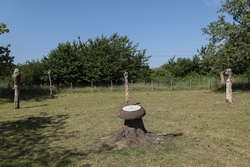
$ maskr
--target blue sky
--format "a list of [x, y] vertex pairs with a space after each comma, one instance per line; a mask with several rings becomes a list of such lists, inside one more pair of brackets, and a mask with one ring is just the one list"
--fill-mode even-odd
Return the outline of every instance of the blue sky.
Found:
[[146, 55], [152, 56], [149, 61], [150, 68], [155, 68], [159, 67], [168, 61], [172, 57], [185, 57], [192, 58], [202, 46], [207, 44], [206, 36], [202, 35], [201, 28], [205, 27], [211, 22], [217, 20], [219, 14], [216, 12], [221, 5], [220, 0], [70, 0], [0, 0], [1, 7], [0, 14], [0, 22], [5, 23], [11, 32], [0, 36], [0, 45], [5, 45], [10, 44], [11, 55], [16, 57], [14, 63], [24, 63], [28, 60], [36, 60], [48, 55], [51, 49], [57, 48], [59, 43], [71, 42], [80, 36], [82, 41], [99, 36], [103, 35], [108, 37], [117, 32], [121, 36], [127, 35], [134, 44], [139, 43], [139, 49], [147, 49]]

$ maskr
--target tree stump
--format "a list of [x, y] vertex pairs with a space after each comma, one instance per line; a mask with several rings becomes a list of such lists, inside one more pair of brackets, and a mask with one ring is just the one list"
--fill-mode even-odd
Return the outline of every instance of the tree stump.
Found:
[[[150, 145], [156, 147], [157, 149], [159, 142], [160, 141], [165, 141], [171, 143], [171, 142], [172, 141], [165, 137], [168, 135], [171, 135], [171, 133], [159, 134], [159, 135], [148, 132], [144, 126], [143, 122], [142, 117], [145, 116], [146, 112], [144, 108], [138, 105], [128, 105], [123, 107], [119, 110], [118, 115], [120, 118], [124, 119], [124, 126], [118, 131], [112, 135], [104, 138], [102, 138], [102, 141], [110, 145], [115, 144], [120, 148], [128, 147], [132, 145], [133, 144], [139, 148], [146, 145]], [[176, 136], [183, 135], [183, 133], [181, 132], [176, 132], [172, 135]]]
[[14, 109], [19, 109], [20, 107], [19, 99], [19, 95], [20, 79], [21, 75], [19, 69], [16, 68], [14, 71], [13, 75], [12, 76], [13, 80], [14, 78], [14, 85], [13, 89], [15, 90], [14, 93]]

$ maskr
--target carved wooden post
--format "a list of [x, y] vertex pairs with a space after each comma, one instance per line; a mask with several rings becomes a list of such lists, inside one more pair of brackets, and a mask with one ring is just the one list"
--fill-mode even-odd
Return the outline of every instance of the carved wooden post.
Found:
[[50, 85], [50, 97], [53, 97], [52, 86], [51, 75], [49, 74], [51, 74], [49, 70], [48, 74]]
[[125, 87], [125, 91], [126, 101], [126, 105], [128, 105], [129, 99], [129, 89], [128, 76], [128, 72], [125, 71], [124, 73]]
[[229, 104], [233, 104], [232, 95], [232, 74], [233, 74], [231, 69], [226, 69], [225, 72], [226, 77], [227, 75], [226, 84], [226, 103]]
[[18, 109], [20, 108], [19, 99], [19, 95], [20, 79], [21, 75], [19, 69], [16, 68], [14, 71], [13, 75], [12, 76], [13, 80], [14, 78], [14, 85], [13, 89], [15, 90], [14, 93], [14, 109]]

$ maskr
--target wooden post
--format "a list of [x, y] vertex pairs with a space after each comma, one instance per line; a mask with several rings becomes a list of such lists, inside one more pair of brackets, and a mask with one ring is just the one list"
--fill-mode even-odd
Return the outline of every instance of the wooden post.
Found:
[[111, 80], [111, 92], [113, 92], [113, 82]]
[[151, 83], [152, 87], [152, 90], [150, 91], [154, 91], [154, 81], [152, 79]]
[[[131, 80], [129, 86], [130, 84], [130, 90], [133, 90], [133, 80]], [[132, 85], [132, 86], [131, 87], [131, 85]]]
[[124, 75], [125, 87], [125, 93], [126, 101], [125, 105], [128, 105], [129, 101], [129, 89], [128, 76], [128, 72], [125, 71], [123, 75]]
[[192, 90], [192, 80], [190, 78], [190, 90]]
[[233, 74], [231, 69], [226, 69], [225, 72], [226, 77], [227, 75], [226, 84], [226, 103], [229, 104], [233, 104], [232, 95], [232, 74]]
[[13, 89], [15, 90], [14, 93], [14, 109], [18, 109], [20, 108], [19, 97], [19, 93], [20, 81], [21, 75], [19, 69], [16, 68], [14, 71], [13, 75], [12, 76], [13, 80], [14, 78], [14, 85]]
[[173, 90], [172, 83], [172, 78], [171, 81], [171, 86], [170, 90], [172, 91]]
[[73, 87], [72, 82], [70, 82], [71, 90], [71, 94], [73, 91]]
[[208, 91], [211, 87], [211, 79], [208, 79]]
[[50, 98], [53, 97], [52, 87], [51, 74], [49, 70], [48, 74], [50, 85]]
[[92, 80], [91, 82], [92, 94], [94, 91], [94, 85]]

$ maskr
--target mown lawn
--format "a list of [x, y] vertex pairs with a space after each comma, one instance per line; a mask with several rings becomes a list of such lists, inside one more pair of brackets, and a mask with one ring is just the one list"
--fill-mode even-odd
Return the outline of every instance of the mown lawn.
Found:
[[26, 100], [22, 100], [22, 95], [20, 104], [21, 108], [18, 110], [13, 110], [13, 102], [0, 99], [0, 167], [7, 167], [21, 166], [25, 167], [52, 166], [92, 167], [96, 166], [105, 167], [163, 167], [188, 166], [192, 167], [199, 166], [209, 167], [213, 166], [224, 167], [230, 167], [237, 166], [246, 167], [250, 166], [250, 109], [249, 92], [233, 92], [233, 99], [236, 104], [230, 105], [225, 104], [225, 94], [221, 92], [204, 91], [201, 90], [197, 91], [166, 91], [130, 92], [130, 105], [138, 102], [146, 109], [147, 113], [143, 118], [144, 124], [147, 130], [153, 133], [160, 133], [180, 131], [184, 132], [184, 136], [170, 137], [174, 144], [163, 143], [158, 150], [150, 147], [140, 149], [135, 147], [119, 150], [104, 144], [100, 144], [101, 138], [111, 135], [123, 127], [123, 120], [117, 116], [118, 111], [125, 103], [125, 92], [111, 92], [77, 93], [59, 94], [53, 99], [42, 97], [38, 97]]

